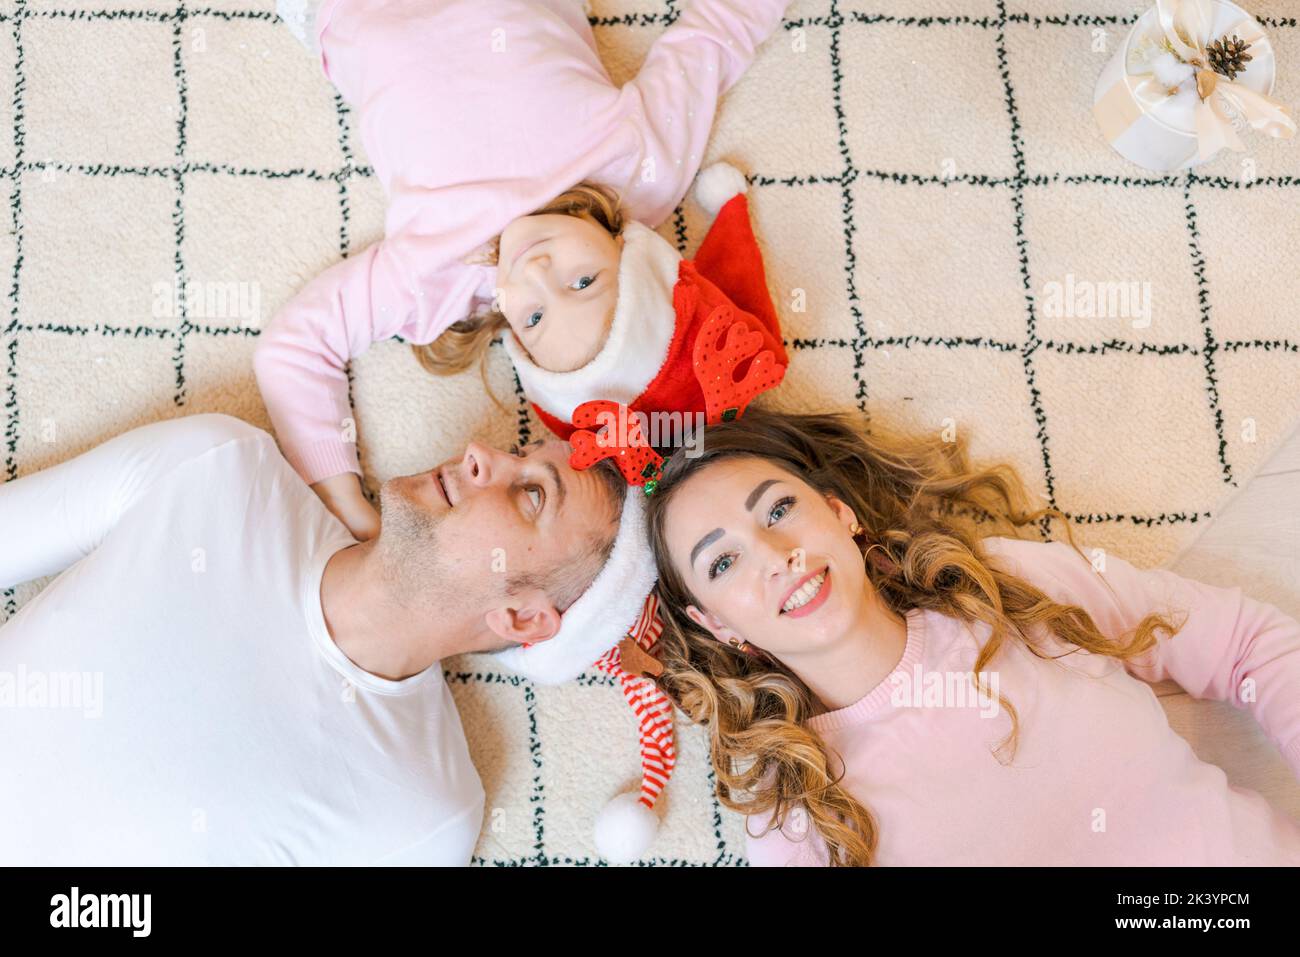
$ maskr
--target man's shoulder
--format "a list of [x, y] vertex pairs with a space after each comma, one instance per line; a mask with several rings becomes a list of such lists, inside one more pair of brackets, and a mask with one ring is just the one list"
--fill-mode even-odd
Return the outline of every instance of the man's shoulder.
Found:
[[269, 432], [240, 418], [224, 413], [203, 413], [175, 421], [183, 423], [180, 443], [193, 459], [215, 451], [218, 457], [212, 461], [212, 468], [228, 468], [250, 474], [282, 475], [296, 480], [289, 486], [307, 488], [284, 457], [274, 436]]
[[[250, 464], [264, 461], [269, 453], [279, 454], [273, 438], [265, 431], [237, 417], [222, 413], [202, 413], [155, 422], [135, 430], [120, 440], [125, 443], [122, 447], [131, 471], [138, 477], [137, 491], [150, 487], [159, 490], [163, 481], [197, 468], [216, 469], [229, 467], [250, 470]], [[254, 455], [220, 454], [250, 449]]]
[[265, 430], [235, 416], [224, 413], [202, 413], [170, 420], [167, 425], [172, 434], [167, 439], [178, 459], [196, 458], [209, 452], [229, 446], [268, 449], [280, 457], [274, 437]]
[[200, 439], [209, 438], [213, 446], [237, 439], [256, 439], [274, 442], [272, 436], [266, 431], [238, 417], [224, 413], [211, 412], [194, 414], [173, 420], [178, 428]]

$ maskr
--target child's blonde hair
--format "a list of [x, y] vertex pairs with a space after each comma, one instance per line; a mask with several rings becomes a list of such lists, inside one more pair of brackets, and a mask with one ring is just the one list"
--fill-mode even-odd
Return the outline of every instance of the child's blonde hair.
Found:
[[[422, 367], [432, 374], [446, 376], [462, 372], [477, 362], [486, 392], [502, 412], [510, 413], [493, 392], [487, 377], [487, 359], [490, 346], [496, 336], [508, 330], [508, 320], [499, 310], [493, 309], [454, 323], [431, 343], [411, 346]], [[620, 198], [616, 192], [601, 184], [582, 182], [565, 191], [531, 215], [560, 214], [577, 216], [588, 215], [613, 236], [621, 234], [625, 222]], [[477, 261], [490, 265], [497, 265], [500, 235], [489, 242], [486, 253]]]

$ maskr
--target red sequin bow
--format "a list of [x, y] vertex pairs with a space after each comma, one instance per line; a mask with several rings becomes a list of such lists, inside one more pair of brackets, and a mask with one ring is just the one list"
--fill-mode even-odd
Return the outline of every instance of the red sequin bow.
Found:
[[639, 416], [625, 405], [608, 400], [590, 400], [579, 405], [574, 413], [572, 423], [576, 428], [569, 440], [573, 450], [569, 465], [576, 470], [583, 470], [606, 458], [612, 458], [629, 485], [643, 485], [647, 494], [653, 494], [663, 460], [644, 438]]
[[[763, 335], [735, 317], [734, 308], [722, 304], [709, 315], [696, 338], [692, 358], [694, 372], [704, 395], [706, 424], [730, 421], [740, 416], [753, 398], [781, 383], [787, 366], [776, 359], [772, 349], [762, 349]], [[576, 407], [572, 421], [575, 430], [569, 440], [573, 450], [569, 464], [576, 470], [586, 469], [606, 458], [612, 458], [629, 485], [643, 486], [647, 495], [656, 489], [664, 458], [645, 440], [639, 413], [611, 400], [590, 400]], [[752, 358], [744, 375], [736, 379], [736, 369]]]

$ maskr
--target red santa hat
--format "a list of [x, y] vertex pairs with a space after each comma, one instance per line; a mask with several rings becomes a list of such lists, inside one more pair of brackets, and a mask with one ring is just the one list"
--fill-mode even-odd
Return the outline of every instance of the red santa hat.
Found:
[[[571, 467], [582, 470], [612, 457], [629, 485], [610, 558], [588, 590], [562, 614], [560, 631], [545, 642], [513, 648], [496, 654], [503, 665], [542, 684], [570, 681], [592, 665], [614, 677], [639, 723], [642, 770], [641, 788], [611, 800], [596, 820], [595, 839], [600, 856], [616, 864], [636, 860], [648, 848], [659, 826], [653, 808], [675, 765], [671, 702], [652, 679], [660, 672], [652, 651], [663, 628], [654, 594], [655, 564], [645, 522], [645, 497], [656, 489], [662, 458], [642, 433], [637, 411], [700, 411], [708, 423], [736, 417], [753, 397], [782, 381], [786, 360], [743, 193], [744, 177], [725, 163], [702, 172], [696, 194], [717, 218], [694, 261], [686, 261], [656, 233], [633, 221], [626, 227], [617, 310], [605, 348], [590, 364], [572, 373], [551, 373], [534, 366], [508, 333], [505, 342], [535, 409], [551, 429], [572, 443]], [[628, 365], [642, 353], [653, 361]], [[709, 207], [724, 193], [732, 198]]]
[[695, 198], [715, 219], [693, 259], [688, 261], [658, 233], [633, 220], [625, 225], [619, 269], [618, 298], [607, 339], [595, 357], [578, 369], [566, 372], [547, 371], [536, 364], [511, 331], [504, 334], [503, 343], [536, 414], [550, 430], [565, 439], [573, 432], [573, 413], [585, 401], [598, 397], [621, 403], [635, 411], [693, 413], [703, 410], [703, 391], [691, 368], [691, 346], [704, 320], [718, 305], [733, 305], [781, 362], [787, 361], [778, 322], [767, 286], [762, 256], [752, 230], [744, 176], [734, 166], [718, 162], [697, 176]]

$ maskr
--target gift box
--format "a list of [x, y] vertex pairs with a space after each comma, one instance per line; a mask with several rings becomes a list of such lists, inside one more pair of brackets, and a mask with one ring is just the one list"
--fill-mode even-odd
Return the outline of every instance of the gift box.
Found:
[[1137, 20], [1097, 81], [1093, 111], [1105, 139], [1125, 158], [1144, 168], [1161, 172], [1189, 168], [1210, 160], [1224, 148], [1245, 150], [1238, 132], [1248, 126], [1272, 137], [1291, 138], [1297, 127], [1287, 108], [1271, 98], [1276, 74], [1276, 59], [1268, 37], [1258, 22], [1237, 4], [1223, 0], [1160, 0]]

